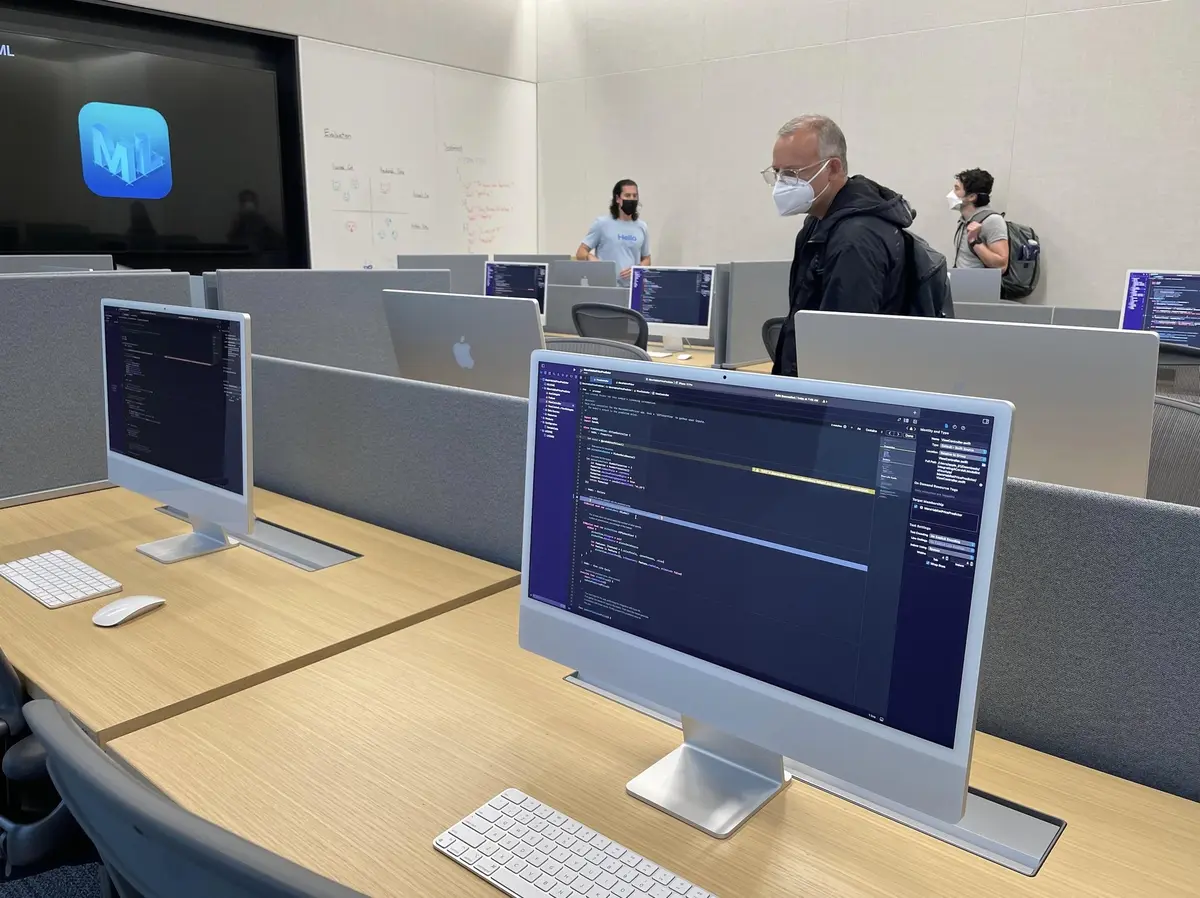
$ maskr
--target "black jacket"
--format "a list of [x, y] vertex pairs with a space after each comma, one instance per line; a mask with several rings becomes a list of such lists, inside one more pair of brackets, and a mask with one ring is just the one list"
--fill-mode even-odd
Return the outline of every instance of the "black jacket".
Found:
[[839, 192], [824, 219], [810, 217], [797, 237], [789, 284], [790, 307], [777, 350], [774, 374], [796, 375], [794, 320], [795, 311], [806, 310], [901, 314], [904, 306], [904, 240], [901, 231], [912, 224], [916, 214], [901, 195], [862, 176], [853, 176]]

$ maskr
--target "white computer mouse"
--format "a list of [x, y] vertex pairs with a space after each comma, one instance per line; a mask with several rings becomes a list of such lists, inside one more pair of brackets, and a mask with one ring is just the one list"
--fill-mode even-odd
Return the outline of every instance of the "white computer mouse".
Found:
[[144, 595], [123, 597], [104, 606], [94, 614], [92, 620], [95, 625], [102, 627], [113, 627], [140, 616], [164, 604], [165, 600], [159, 597]]
[[687, 353], [680, 353], [675, 357], [679, 360], [684, 361], [692, 359], [692, 355]]

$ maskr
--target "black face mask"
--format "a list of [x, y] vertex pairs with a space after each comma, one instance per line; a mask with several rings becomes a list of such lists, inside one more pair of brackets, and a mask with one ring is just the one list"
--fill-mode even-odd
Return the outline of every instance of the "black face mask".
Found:
[[638, 200], [630, 200], [626, 199], [621, 201], [621, 211], [625, 214], [631, 216], [637, 212], [638, 206]]

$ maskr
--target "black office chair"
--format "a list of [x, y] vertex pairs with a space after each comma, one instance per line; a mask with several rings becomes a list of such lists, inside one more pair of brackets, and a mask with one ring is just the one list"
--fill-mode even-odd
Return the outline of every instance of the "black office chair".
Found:
[[1157, 395], [1155, 403], [1147, 497], [1155, 500], [1196, 507], [1200, 507], [1200, 404]]
[[769, 318], [762, 324], [762, 339], [769, 357], [773, 364], [776, 360], [776, 353], [778, 346], [780, 334], [787, 319], [786, 317]]
[[47, 773], [45, 747], [34, 735], [27, 734], [27, 724], [23, 714], [24, 690], [17, 673], [4, 655], [0, 652], [0, 744], [3, 748], [2, 768], [5, 794], [4, 811], [0, 816], [0, 858], [7, 876], [15, 868], [39, 864], [78, 831], [69, 811], [53, 792]]
[[617, 341], [634, 345], [641, 349], [646, 350], [648, 343], [648, 325], [643, 316], [635, 310], [601, 303], [580, 303], [572, 307], [572, 317], [577, 332], [580, 336]]
[[546, 341], [546, 349], [615, 358], [650, 361], [651, 357], [646, 351], [630, 343], [591, 337], [553, 337], [547, 336]]
[[[364, 898], [361, 894], [275, 855], [188, 812], [140, 780], [99, 748], [60, 707], [50, 700], [38, 700], [24, 706], [25, 720], [46, 748], [49, 774], [67, 805], [95, 845], [106, 868], [105, 894], [122, 898]], [[322, 849], [314, 842], [314, 853]]]

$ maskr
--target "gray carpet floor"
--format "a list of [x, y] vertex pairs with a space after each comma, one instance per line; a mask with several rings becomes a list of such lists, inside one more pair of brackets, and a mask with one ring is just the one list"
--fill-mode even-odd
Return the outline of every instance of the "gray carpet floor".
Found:
[[0, 882], [0, 898], [100, 898], [100, 866], [94, 862], [80, 865], [60, 867], [35, 875], [7, 882]]

